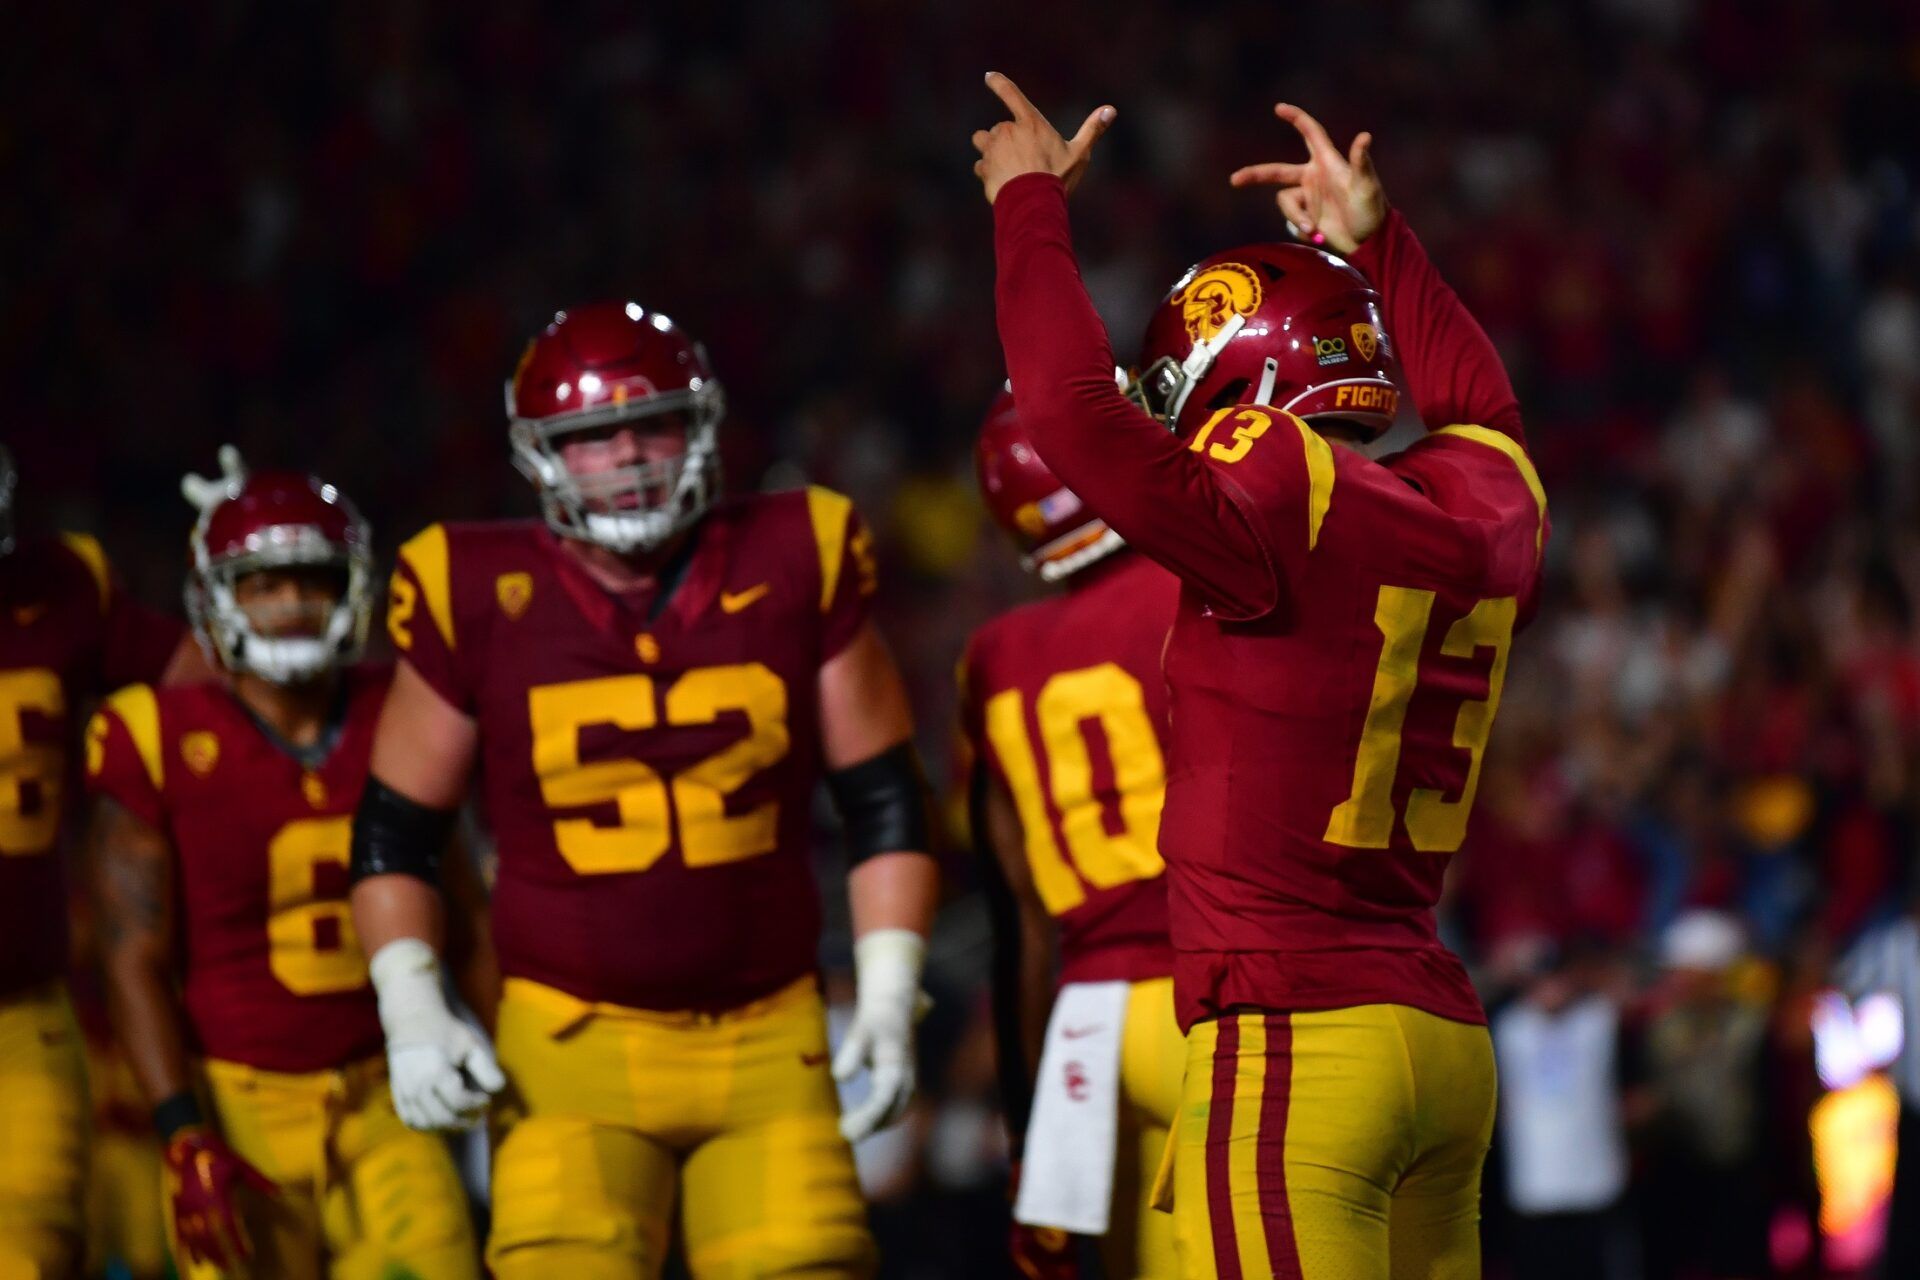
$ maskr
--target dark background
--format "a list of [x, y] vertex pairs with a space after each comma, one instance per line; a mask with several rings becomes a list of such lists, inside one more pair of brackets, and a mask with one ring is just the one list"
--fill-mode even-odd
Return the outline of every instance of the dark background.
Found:
[[[1915, 427], [1920, 424], [1920, 7], [1802, 0], [1443, 0], [1365, 5], [960, 3], [541, 4], [478, 2], [29, 7], [14, 14], [0, 62], [0, 386], [31, 520], [98, 532], [140, 594], [175, 600], [189, 515], [175, 482], [233, 440], [252, 462], [314, 469], [360, 502], [384, 551], [432, 519], [531, 512], [531, 495], [507, 464], [500, 387], [521, 345], [557, 306], [630, 295], [703, 336], [731, 396], [727, 465], [732, 485], [827, 483], [852, 493], [878, 531], [886, 571], [882, 619], [909, 670], [935, 771], [949, 756], [950, 672], [969, 628], [1029, 590], [981, 513], [971, 482], [971, 434], [1002, 373], [992, 321], [990, 225], [966, 137], [1000, 116], [979, 75], [1002, 69], [1069, 130], [1101, 100], [1121, 110], [1073, 209], [1088, 285], [1127, 354], [1150, 306], [1190, 259], [1283, 230], [1270, 202], [1226, 187], [1231, 167], [1296, 152], [1268, 107], [1277, 96], [1308, 106], [1342, 140], [1370, 128], [1387, 188], [1508, 358], [1555, 514], [1548, 606], [1517, 653], [1447, 924], [1496, 1003], [1538, 974], [1543, 941], [1577, 942], [1632, 1024], [1666, 1009], [1658, 940], [1691, 907], [1730, 911], [1749, 939], [1741, 997], [1768, 1025], [1749, 1161], [1764, 1164], [1768, 1213], [1807, 1216], [1805, 997], [1838, 947], [1900, 906], [1913, 848], [1920, 713]], [[978, 1275], [999, 1191], [979, 986], [983, 928], [960, 860], [936, 970], [945, 1012], [929, 1027], [929, 1092], [882, 1191], [895, 1275]], [[1493, 1266], [1504, 1248], [1498, 1167], [1488, 1182]], [[1638, 1130], [1640, 1182], [1658, 1173], [1660, 1146]]]

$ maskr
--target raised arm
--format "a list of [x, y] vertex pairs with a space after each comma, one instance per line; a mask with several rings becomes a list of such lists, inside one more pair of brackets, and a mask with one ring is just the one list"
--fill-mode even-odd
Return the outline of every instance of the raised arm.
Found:
[[1064, 483], [1132, 544], [1237, 616], [1256, 616], [1274, 606], [1278, 588], [1264, 551], [1223, 482], [1205, 461], [1124, 397], [1114, 383], [1111, 346], [1083, 286], [1072, 247], [1064, 197], [1113, 109], [1101, 108], [1068, 144], [1003, 76], [988, 79], [1016, 118], [974, 136], [983, 158], [976, 167], [994, 207], [997, 272], [996, 307], [1005, 360], [1019, 411], [1046, 461]]
[[1382, 295], [1383, 321], [1413, 400], [1429, 428], [1467, 422], [1500, 431], [1524, 444], [1519, 407], [1506, 371], [1492, 342], [1435, 268], [1403, 217], [1390, 207], [1372, 159], [1372, 136], [1362, 132], [1343, 157], [1317, 119], [1295, 105], [1280, 103], [1274, 113], [1297, 129], [1308, 149], [1307, 161], [1254, 164], [1235, 171], [1230, 180], [1234, 186], [1277, 185], [1276, 202], [1296, 232], [1338, 251], [1369, 276]]

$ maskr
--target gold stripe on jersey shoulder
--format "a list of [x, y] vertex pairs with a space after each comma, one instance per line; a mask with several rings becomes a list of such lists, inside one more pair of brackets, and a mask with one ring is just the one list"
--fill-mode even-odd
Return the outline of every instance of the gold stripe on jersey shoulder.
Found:
[[145, 684], [135, 684], [123, 688], [108, 697], [105, 705], [124, 725], [155, 790], [161, 790], [164, 777], [163, 758], [160, 741], [160, 724], [157, 698], [152, 687]]
[[91, 535], [79, 533], [61, 533], [59, 537], [62, 543], [83, 562], [94, 581], [99, 596], [102, 613], [106, 613], [110, 606], [111, 598], [111, 575], [106, 555], [99, 541]]
[[1536, 471], [1523, 446], [1506, 434], [1479, 425], [1453, 424], [1441, 428], [1435, 434], [1456, 436], [1478, 442], [1501, 452], [1513, 462], [1534, 499], [1540, 515], [1540, 522], [1536, 532], [1536, 551], [1543, 546], [1547, 499]]
[[851, 498], [820, 486], [809, 486], [806, 493], [810, 519], [820, 560], [821, 574], [820, 610], [823, 614], [829, 609], [835, 596], [844, 556], [845, 542], [852, 509]]
[[404, 544], [399, 551], [400, 558], [408, 564], [420, 585], [430, 615], [448, 651], [456, 647], [451, 601], [449, 542], [445, 525], [437, 523], [429, 526]]
[[1302, 439], [1309, 480], [1308, 520], [1309, 550], [1315, 549], [1322, 525], [1331, 503], [1336, 475], [1335, 462], [1331, 446], [1301, 418], [1288, 412], [1285, 416], [1296, 426]]

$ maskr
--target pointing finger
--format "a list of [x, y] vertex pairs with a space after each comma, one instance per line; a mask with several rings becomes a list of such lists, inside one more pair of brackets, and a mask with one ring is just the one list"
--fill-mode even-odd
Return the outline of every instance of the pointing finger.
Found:
[[1316, 160], [1341, 160], [1340, 155], [1323, 126], [1310, 114], [1303, 109], [1288, 103], [1277, 103], [1274, 109], [1276, 115], [1294, 126], [1306, 142], [1310, 152]]
[[1117, 109], [1110, 105], [1103, 105], [1090, 114], [1068, 144], [1070, 154], [1077, 159], [1084, 158], [1117, 117]]
[[1012, 80], [999, 72], [987, 72], [985, 79], [986, 85], [1005, 105], [1016, 120], [1022, 121], [1040, 118], [1040, 113]]
[[1244, 166], [1234, 171], [1230, 176], [1230, 184], [1236, 187], [1263, 184], [1297, 185], [1302, 181], [1308, 168], [1307, 164], [1284, 162], [1273, 162]]
[[1355, 173], [1368, 178], [1373, 177], [1373, 165], [1371, 156], [1372, 136], [1369, 132], [1363, 131], [1354, 138], [1349, 154], [1349, 164]]

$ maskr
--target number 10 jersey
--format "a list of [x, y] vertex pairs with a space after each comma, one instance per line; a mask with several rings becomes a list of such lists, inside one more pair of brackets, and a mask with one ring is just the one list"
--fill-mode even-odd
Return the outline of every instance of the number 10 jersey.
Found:
[[645, 1009], [715, 1011], [739, 1006], [789, 985], [815, 968], [821, 915], [811, 858], [812, 803], [821, 772], [817, 695], [819, 668], [848, 644], [864, 623], [876, 580], [869, 536], [846, 497], [814, 489], [728, 498], [699, 524], [678, 583], [658, 613], [620, 601], [596, 584], [544, 524], [515, 522], [433, 525], [403, 546], [393, 581], [388, 627], [402, 658], [448, 702], [478, 721], [483, 810], [499, 846], [492, 929], [504, 976], [529, 979], [585, 1000]]

